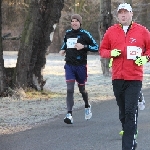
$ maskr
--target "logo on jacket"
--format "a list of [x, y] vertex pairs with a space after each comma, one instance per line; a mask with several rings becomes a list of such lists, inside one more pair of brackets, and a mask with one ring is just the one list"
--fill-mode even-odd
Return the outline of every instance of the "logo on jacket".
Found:
[[130, 38], [129, 42], [132, 43], [136, 42], [136, 39], [134, 38]]

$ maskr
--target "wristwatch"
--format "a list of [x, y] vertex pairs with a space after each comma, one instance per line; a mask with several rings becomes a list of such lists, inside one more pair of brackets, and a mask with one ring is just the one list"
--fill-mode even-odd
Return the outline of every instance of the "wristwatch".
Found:
[[88, 45], [84, 45], [84, 48], [88, 48]]

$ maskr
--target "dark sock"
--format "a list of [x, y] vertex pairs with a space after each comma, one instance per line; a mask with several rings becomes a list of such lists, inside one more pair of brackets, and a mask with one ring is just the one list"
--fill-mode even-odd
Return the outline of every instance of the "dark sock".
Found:
[[72, 112], [73, 111], [69, 111], [67, 112], [71, 114], [72, 117]]
[[89, 108], [91, 106], [89, 105], [85, 105], [85, 108]]

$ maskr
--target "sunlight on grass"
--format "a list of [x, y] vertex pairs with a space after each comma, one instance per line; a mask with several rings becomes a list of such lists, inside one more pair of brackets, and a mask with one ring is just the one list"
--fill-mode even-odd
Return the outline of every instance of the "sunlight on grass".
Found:
[[26, 93], [26, 99], [42, 99], [57, 98], [62, 97], [62, 95], [63, 94], [54, 92], [48, 91], [39, 91], [31, 90], [27, 90]]

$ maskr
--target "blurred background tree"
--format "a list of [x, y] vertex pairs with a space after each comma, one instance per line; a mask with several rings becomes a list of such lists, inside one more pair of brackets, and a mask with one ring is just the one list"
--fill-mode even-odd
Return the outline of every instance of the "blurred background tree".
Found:
[[[100, 29], [99, 31], [100, 35], [99, 38], [100, 36], [100, 41], [102, 40], [103, 36], [108, 28], [112, 25], [112, 20], [113, 18], [111, 12], [111, 0], [100, 0], [100, 26], [99, 24]], [[102, 71], [104, 76], [110, 76], [109, 67], [109, 63], [110, 59], [106, 58], [100, 58]]]
[[[14, 10], [14, 13], [11, 17], [11, 13], [9, 13], [10, 20], [7, 22], [2, 22], [6, 24], [5, 25], [3, 24], [4, 28], [3, 32], [8, 32], [8, 27], [10, 33], [3, 33], [2, 37], [4, 37], [4, 42], [5, 40], [10, 41], [15, 39], [12, 35], [11, 30], [12, 28], [16, 28], [18, 32], [14, 32], [14, 34], [18, 34], [20, 38], [18, 38], [20, 44], [18, 48], [18, 55], [16, 67], [11, 69], [11, 74], [9, 73], [10, 69], [10, 68], [5, 68], [6, 72], [6, 76], [3, 80], [6, 84], [5, 90], [7, 91], [9, 87], [14, 88], [21, 88], [25, 89], [28, 87], [33, 88], [37, 90], [42, 90], [45, 83], [45, 82], [42, 75], [42, 70], [44, 67], [46, 63], [46, 50], [48, 46], [51, 43], [50, 38], [50, 33], [54, 31], [54, 27], [59, 21], [59, 19], [61, 15], [61, 11], [64, 5], [64, 1], [62, 0], [46, 0], [48, 1], [42, 0], [33, 0], [27, 1], [27, 3], [26, 4], [24, 0], [9, 0], [4, 2], [3, 8], [11, 6], [10, 7], [10, 11]], [[4, 21], [8, 14], [8, 12], [6, 9], [6, 14], [2, 16]], [[22, 23], [23, 28], [19, 30], [18, 26], [20, 26], [19, 22], [20, 23]], [[15, 13], [18, 14], [20, 11], [22, 15], [14, 17]], [[21, 8], [21, 11], [17, 10]], [[15, 26], [12, 25], [14, 22]], [[21, 16], [24, 14], [26, 16]], [[16, 23], [18, 20], [18, 24]], [[4, 34], [6, 35], [8, 36], [4, 36]], [[0, 91], [1, 93], [4, 91]]]
[[5, 89], [4, 90], [5, 86], [4, 77], [5, 77], [4, 70], [4, 63], [3, 54], [2, 39], [1, 33], [2, 35], [1, 30], [2, 32], [2, 11], [1, 7], [2, 1], [0, 1], [0, 96], [3, 96], [4, 91]]

